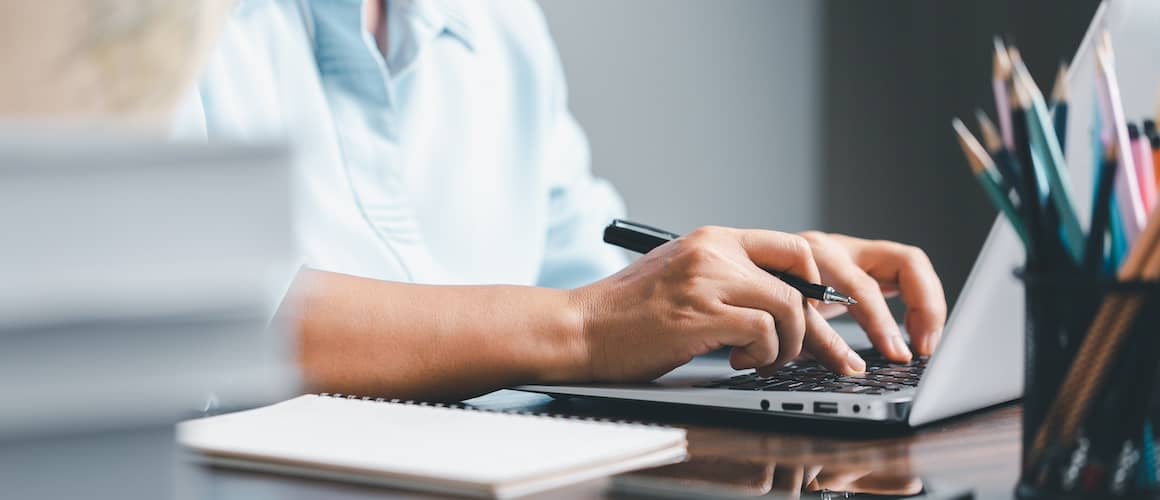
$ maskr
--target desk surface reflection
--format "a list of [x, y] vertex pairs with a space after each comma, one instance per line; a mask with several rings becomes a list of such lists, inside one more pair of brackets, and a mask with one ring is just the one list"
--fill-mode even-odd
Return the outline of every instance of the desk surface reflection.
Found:
[[[657, 479], [676, 479], [683, 498], [759, 497], [793, 491], [787, 498], [845, 498], [840, 493], [829, 496], [818, 492], [858, 492], [890, 498], [925, 494], [927, 498], [954, 498], [953, 493], [969, 489], [979, 498], [1010, 498], [1018, 474], [1020, 413], [1018, 405], [1002, 406], [914, 430], [841, 425], [665, 407], [577, 400], [553, 400], [547, 397], [504, 390], [469, 402], [484, 409], [531, 411], [655, 422], [687, 428], [690, 458], [686, 463], [640, 472], [610, 480], [594, 481], [530, 498], [634, 498], [646, 491], [663, 497], [663, 491], [639, 487]], [[191, 466], [179, 498], [206, 498], [226, 500], [261, 497], [306, 499], [441, 498], [431, 495], [321, 481], [195, 466]]]

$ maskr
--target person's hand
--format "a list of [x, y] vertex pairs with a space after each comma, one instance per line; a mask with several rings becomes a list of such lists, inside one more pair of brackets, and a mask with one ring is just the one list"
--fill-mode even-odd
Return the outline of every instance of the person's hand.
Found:
[[735, 369], [757, 368], [760, 374], [767, 374], [798, 357], [803, 348], [824, 365], [838, 373], [852, 374], [864, 371], [866, 363], [843, 341], [816, 309], [798, 291], [763, 270], [783, 271], [817, 283], [821, 277], [807, 240], [800, 236], [770, 231], [706, 227], [657, 248], [616, 275], [571, 292], [571, 301], [580, 314], [590, 381], [648, 381], [689, 361], [695, 356], [728, 346], [733, 347], [730, 360]]
[[[809, 242], [820, 271], [822, 282], [856, 299], [859, 303], [848, 308], [851, 315], [865, 331], [876, 349], [889, 359], [895, 361], [908, 361], [912, 356], [886, 303], [887, 298], [899, 295], [906, 306], [905, 325], [916, 355], [930, 355], [936, 347], [946, 319], [947, 309], [942, 286], [929, 259], [923, 251], [915, 247], [892, 242], [864, 240], [847, 236], [814, 232], [807, 232], [800, 235]], [[819, 307], [827, 319], [843, 312], [847, 307], [831, 304]]]

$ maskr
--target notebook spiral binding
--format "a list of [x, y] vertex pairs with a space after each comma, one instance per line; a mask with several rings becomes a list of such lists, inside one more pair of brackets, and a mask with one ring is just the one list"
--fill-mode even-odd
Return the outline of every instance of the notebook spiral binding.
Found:
[[478, 412], [545, 418], [560, 419], [619, 425], [630, 425], [657, 428], [674, 428], [670, 426], [647, 422], [593, 417], [583, 417], [572, 415], [566, 415], [542, 412], [512, 411], [497, 410], [480, 408], [458, 403], [435, 403], [423, 401], [394, 399], [344, 394], [340, 393], [318, 393], [320, 397], [357, 400], [384, 403], [462, 410]]

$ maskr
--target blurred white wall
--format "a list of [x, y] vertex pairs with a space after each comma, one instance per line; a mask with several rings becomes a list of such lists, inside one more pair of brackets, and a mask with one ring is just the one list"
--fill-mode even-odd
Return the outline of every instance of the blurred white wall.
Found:
[[822, 3], [810, 1], [707, 0], [540, 0], [561, 54], [569, 82], [572, 109], [589, 136], [595, 173], [609, 179], [621, 190], [633, 219], [683, 232], [700, 225], [713, 224], [801, 230], [821, 223], [819, 190], [821, 113]]

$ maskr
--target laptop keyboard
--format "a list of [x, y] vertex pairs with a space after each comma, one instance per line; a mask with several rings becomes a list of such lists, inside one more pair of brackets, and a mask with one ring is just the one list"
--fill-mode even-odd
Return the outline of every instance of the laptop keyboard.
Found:
[[874, 350], [858, 351], [867, 364], [866, 374], [858, 376], [840, 376], [830, 371], [815, 361], [809, 361], [787, 365], [768, 377], [760, 377], [754, 372], [697, 385], [693, 387], [739, 390], [787, 392], [822, 392], [879, 395], [916, 387], [927, 363], [927, 357], [915, 357], [907, 364], [890, 363]]

